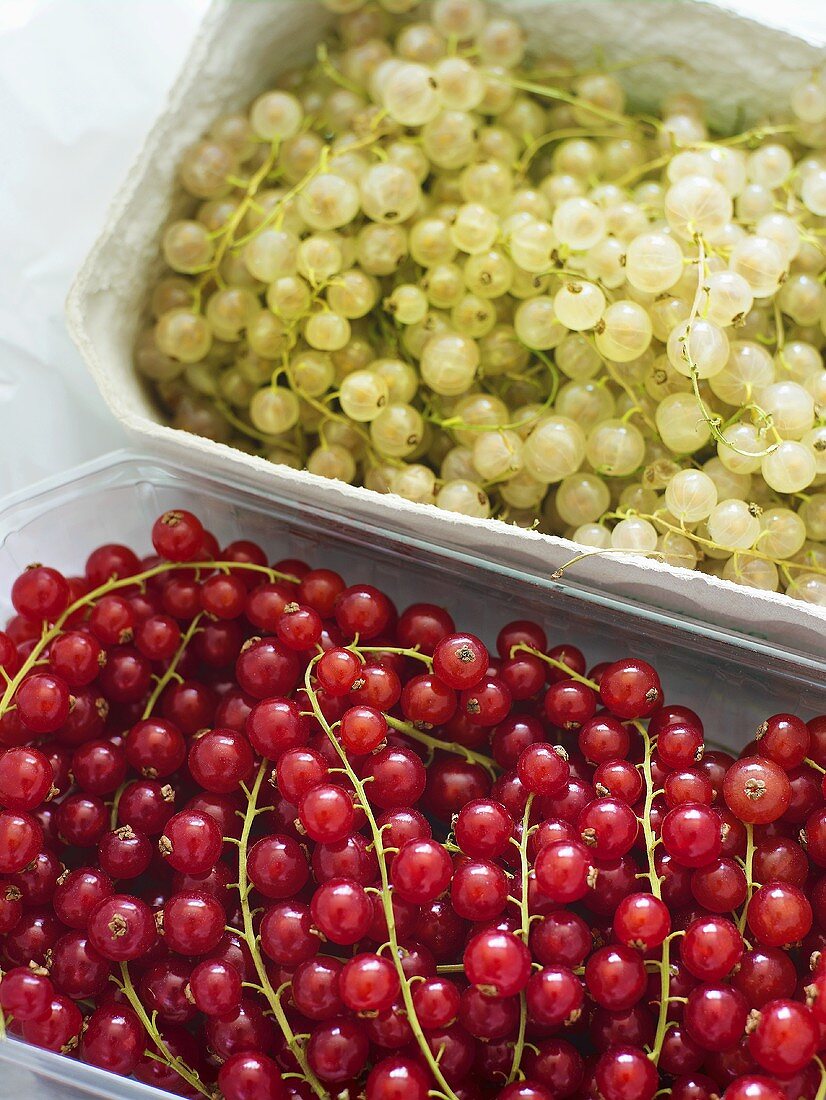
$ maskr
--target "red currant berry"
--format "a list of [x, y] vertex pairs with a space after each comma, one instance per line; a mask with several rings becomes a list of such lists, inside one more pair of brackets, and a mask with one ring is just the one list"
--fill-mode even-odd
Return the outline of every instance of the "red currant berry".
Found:
[[510, 932], [494, 931], [480, 933], [469, 942], [463, 956], [465, 973], [472, 984], [495, 997], [512, 997], [525, 988], [531, 975], [531, 956], [525, 944]]
[[595, 857], [606, 860], [617, 859], [630, 851], [636, 841], [639, 825], [633, 810], [626, 803], [607, 797], [595, 800], [585, 807], [579, 817], [577, 827], [581, 839]]
[[486, 799], [479, 799], [468, 803], [459, 811], [454, 828], [456, 843], [469, 856], [494, 859], [502, 855], [507, 851], [514, 828], [514, 820], [501, 803]]
[[27, 967], [17, 967], [6, 972], [0, 980], [0, 1009], [10, 1014], [17, 1020], [23, 1022], [43, 1016], [48, 1010], [54, 995], [54, 988], [48, 976], [36, 973]]
[[11, 593], [12, 604], [18, 613], [28, 619], [38, 622], [45, 620], [53, 623], [67, 608], [70, 597], [70, 589], [66, 578], [54, 569], [40, 565], [30, 567], [13, 582]]
[[801, 889], [788, 883], [774, 882], [760, 887], [755, 891], [748, 905], [747, 916], [748, 925], [758, 942], [765, 947], [786, 947], [803, 939], [811, 929], [813, 916], [811, 904]]
[[96, 1067], [124, 1076], [130, 1076], [137, 1067], [145, 1048], [145, 1034], [143, 1025], [135, 1012], [128, 1005], [115, 1005], [97, 1008], [87, 1019], [82, 1033], [80, 1048], [81, 1060]]
[[345, 589], [336, 600], [334, 614], [339, 627], [347, 639], [352, 639], [358, 636], [361, 641], [372, 640], [383, 633], [395, 617], [395, 609], [385, 594], [370, 585], [357, 585]]
[[201, 549], [204, 539], [204, 529], [200, 521], [191, 513], [184, 510], [173, 510], [166, 512], [156, 520], [152, 528], [152, 541], [155, 551], [164, 559], [175, 562], [184, 562], [193, 560]]
[[230, 793], [238, 789], [239, 784], [249, 778], [253, 770], [254, 760], [251, 746], [244, 735], [234, 730], [226, 729], [217, 729], [206, 733], [195, 741], [189, 751], [188, 765], [193, 778], [203, 789], [216, 793]]
[[365, 935], [372, 921], [373, 911], [370, 898], [360, 884], [346, 879], [334, 879], [320, 886], [314, 895], [311, 904], [312, 917], [318, 927], [327, 938], [342, 945], [354, 944]]
[[772, 716], [763, 722], [757, 731], [758, 749], [760, 756], [770, 759], [787, 771], [800, 766], [808, 755], [812, 736], [807, 726], [802, 720], [791, 714], [781, 713]]
[[659, 1079], [655, 1065], [642, 1049], [620, 1046], [612, 1049], [602, 1055], [594, 1070], [594, 1080], [601, 1096], [606, 1100], [628, 1100], [632, 1096], [637, 1100], [652, 1100], [658, 1089]]
[[468, 860], [460, 865], [454, 873], [451, 885], [451, 902], [456, 913], [465, 919], [478, 921], [491, 920], [499, 915], [505, 908], [508, 898], [508, 881], [504, 871], [493, 862], [478, 860]]
[[104, 957], [116, 962], [128, 961], [144, 955], [155, 942], [156, 928], [152, 911], [144, 901], [124, 895], [112, 895], [101, 900], [89, 916], [88, 935], [91, 945]]
[[614, 933], [618, 941], [626, 946], [647, 952], [661, 945], [671, 930], [671, 918], [667, 907], [662, 900], [647, 893], [637, 893], [622, 899], [615, 912], [613, 923]]
[[744, 997], [736, 990], [728, 986], [708, 984], [696, 987], [689, 993], [684, 1012], [684, 1023], [690, 1037], [704, 1049], [713, 1052], [729, 1050], [742, 1038], [747, 1021], [748, 1007]]
[[277, 1064], [264, 1054], [250, 1051], [234, 1054], [222, 1064], [218, 1077], [218, 1085], [225, 1100], [288, 1100], [290, 1094], [282, 1078]]
[[394, 965], [384, 957], [370, 952], [354, 956], [345, 964], [340, 975], [340, 995], [346, 1006], [352, 1011], [358, 1013], [380, 1012], [385, 1011], [393, 1004], [400, 991], [400, 984]]
[[242, 997], [242, 976], [236, 968], [225, 962], [215, 959], [209, 959], [198, 963], [192, 971], [189, 980], [189, 992], [198, 1010], [209, 1016], [226, 1016], [236, 1013], [240, 1008]]
[[624, 719], [637, 719], [649, 717], [662, 703], [663, 694], [659, 678], [655, 670], [645, 662], [632, 657], [614, 663], [603, 672], [599, 682], [599, 692], [603, 703], [612, 714]]
[[47, 797], [52, 787], [54, 774], [49, 759], [41, 752], [35, 748], [15, 747], [7, 750], [0, 757], [0, 805], [12, 811], [24, 811], [36, 809]]
[[299, 816], [304, 829], [311, 839], [318, 843], [333, 844], [341, 840], [351, 832], [354, 826], [355, 814], [352, 798], [346, 790], [331, 783], [320, 783], [309, 790], [302, 796], [298, 806]]
[[728, 976], [741, 959], [744, 950], [743, 939], [737, 928], [731, 921], [719, 916], [700, 917], [689, 925], [680, 943], [681, 958], [692, 975], [704, 982], [718, 982]]
[[509, 713], [512, 700], [509, 692], [504, 682], [497, 678], [486, 674], [480, 682], [472, 688], [462, 692], [459, 703], [459, 708], [473, 725], [488, 727], [498, 725]]
[[560, 966], [547, 966], [542, 969], [533, 972], [528, 982], [526, 990], [526, 1002], [529, 1015], [532, 1021], [546, 1028], [557, 1028], [563, 1025], [570, 1026], [580, 1017], [584, 1000], [584, 991], [582, 982], [570, 969]]
[[236, 662], [235, 670], [236, 678], [241, 689], [256, 699], [266, 699], [276, 696], [288, 696], [295, 688], [298, 682], [300, 671], [299, 663], [295, 653], [273, 640], [265, 639], [250, 640], [242, 650]]
[[369, 1074], [366, 1085], [366, 1100], [426, 1100], [430, 1094], [430, 1080], [427, 1073], [418, 1061], [397, 1054], [393, 1054], [377, 1063]]
[[440, 640], [433, 651], [433, 674], [455, 691], [461, 691], [472, 688], [481, 681], [487, 672], [490, 658], [486, 647], [475, 635], [463, 633], [452, 633]]
[[45, 1014], [22, 1023], [22, 1039], [31, 1044], [58, 1053], [68, 1054], [77, 1047], [83, 1021], [82, 1013], [73, 1002], [61, 994], [55, 994]]
[[561, 747], [538, 743], [526, 747], [520, 755], [517, 764], [517, 773], [524, 787], [533, 794], [549, 797], [553, 797], [560, 793], [567, 784], [570, 774], [566, 753]]
[[158, 843], [160, 854], [172, 868], [180, 872], [195, 875], [206, 874], [220, 858], [223, 842], [221, 830], [212, 816], [196, 810], [186, 809], [170, 818]]
[[303, 888], [309, 877], [309, 868], [305, 854], [299, 844], [291, 837], [274, 835], [266, 837], [254, 844], [250, 850], [247, 859], [247, 872], [252, 883], [259, 892], [268, 898], [276, 899], [292, 897]]
[[223, 907], [217, 899], [205, 893], [175, 893], [166, 903], [163, 910], [163, 940], [171, 951], [187, 956], [203, 955], [212, 952], [218, 945], [224, 932], [226, 917]]
[[47, 672], [30, 674], [18, 687], [15, 698], [19, 717], [26, 728], [35, 734], [55, 733], [66, 721], [69, 716], [71, 701], [68, 686], [64, 680]]
[[387, 747], [374, 753], [366, 760], [362, 773], [362, 778], [369, 801], [385, 810], [400, 806], [411, 806], [416, 804], [424, 793], [427, 777], [426, 771], [419, 757], [409, 749], [398, 747]]
[[667, 852], [683, 867], [695, 868], [706, 866], [719, 856], [722, 845], [720, 819], [711, 807], [696, 803], [687, 803], [676, 807], [668, 812], [662, 822], [662, 842]]
[[614, 1012], [627, 1010], [637, 1003], [644, 995], [647, 984], [647, 977], [642, 957], [636, 950], [618, 944], [604, 947], [594, 952], [588, 960], [585, 969], [585, 985], [593, 1000], [601, 1006]]
[[54, 674], [62, 679], [70, 688], [75, 689], [87, 686], [93, 682], [99, 674], [106, 660], [104, 651], [97, 639], [90, 633], [78, 631], [69, 631], [57, 637], [52, 643], [49, 650], [49, 663]]
[[789, 779], [781, 767], [770, 760], [752, 756], [743, 758], [733, 763], [726, 774], [723, 786], [723, 793], [726, 803], [735, 815], [744, 823], [763, 824], [777, 820], [789, 806], [791, 795]]
[[415, 904], [423, 904], [434, 899], [446, 889], [452, 876], [452, 866], [450, 857], [444, 847], [431, 839], [421, 839], [407, 842], [399, 851], [392, 862], [390, 876], [394, 889], [402, 899]]
[[791, 1000], [775, 1000], [766, 1004], [760, 1009], [756, 1025], [751, 1028], [748, 1042], [751, 1055], [762, 1069], [779, 1077], [788, 1077], [802, 1070], [813, 1058], [820, 1045], [820, 1032], [812, 1012], [807, 1006]]

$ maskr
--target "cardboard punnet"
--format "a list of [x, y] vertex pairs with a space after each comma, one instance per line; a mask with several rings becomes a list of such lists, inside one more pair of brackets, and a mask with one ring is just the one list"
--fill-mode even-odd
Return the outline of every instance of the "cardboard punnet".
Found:
[[[329, 18], [316, 0], [216, 0], [208, 13], [168, 101], [111, 208], [100, 237], [76, 279], [67, 304], [69, 330], [111, 410], [142, 448], [170, 458], [181, 454], [206, 472], [230, 471], [254, 487], [292, 494], [309, 509], [330, 510], [469, 553], [513, 569], [546, 578], [580, 550], [568, 541], [492, 521], [475, 520], [296, 471], [166, 426], [132, 365], [133, 346], [151, 284], [160, 271], [159, 244], [162, 229], [174, 213], [178, 190], [175, 177], [180, 155], [222, 111], [246, 105], [278, 73], [310, 58]], [[620, 73], [636, 103], [650, 105], [669, 90], [688, 88], [700, 93], [716, 126], [736, 127], [787, 100], [790, 89], [808, 69], [825, 60], [823, 47], [699, 0], [508, 0], [499, 6], [523, 21], [536, 50], [551, 50], [581, 62], [593, 62], [597, 52], [611, 61], [661, 58]], [[755, 635], [791, 650], [826, 659], [826, 609], [632, 556], [604, 555], [583, 560], [569, 570], [561, 583], [605, 591], [699, 624], [710, 623], [738, 634]]]

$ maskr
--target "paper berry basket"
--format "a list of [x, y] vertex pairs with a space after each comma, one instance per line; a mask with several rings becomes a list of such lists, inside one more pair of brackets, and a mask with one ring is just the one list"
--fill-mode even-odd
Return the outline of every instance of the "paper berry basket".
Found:
[[[255, 3], [216, 3], [210, 11], [169, 99], [112, 209], [101, 236], [81, 272], [68, 300], [68, 317], [71, 333], [111, 410], [144, 450], [186, 460], [205, 473], [233, 478], [268, 495], [298, 500], [312, 513], [320, 511], [381, 530], [393, 530], [408, 540], [425, 539], [452, 552], [546, 579], [575, 555], [578, 548], [568, 541], [492, 521], [472, 519], [297, 471], [167, 426], [132, 367], [133, 345], [151, 284], [158, 272], [159, 236], [174, 211], [175, 173], [181, 154], [221, 111], [247, 104], [277, 72], [309, 59], [328, 17], [314, 0], [261, 0]], [[696, 2], [524, 0], [508, 0], [507, 11], [523, 21], [533, 42], [578, 60], [593, 59], [595, 48], [605, 47], [614, 61], [689, 53], [692, 66], [702, 76], [704, 96], [722, 129], [739, 117], [751, 117], [786, 96], [800, 73], [822, 57], [817, 48], [801, 39], [735, 15], [716, 5]], [[659, 611], [820, 657], [826, 656], [826, 610], [648, 560], [612, 554], [584, 560], [566, 573], [566, 581], [630, 601], [653, 614]], [[653, 64], [628, 73], [636, 103], [652, 103], [684, 76], [668, 64]]]
[[[339, 570], [346, 579], [372, 583], [387, 591], [401, 608], [423, 597], [449, 608], [463, 625], [490, 642], [504, 623], [515, 618], [535, 618], [555, 642], [565, 640], [582, 648], [590, 662], [632, 654], [655, 663], [669, 700], [695, 706], [702, 712], [709, 740], [734, 747], [749, 742], [758, 723], [768, 714], [789, 710], [806, 717], [826, 711], [824, 662], [712, 627], [705, 627], [586, 589], [578, 591], [518, 567], [480, 560], [465, 550], [438, 545], [432, 540], [389, 530], [379, 514], [370, 524], [321, 505], [310, 513], [286, 486], [255, 487], [227, 471], [219, 478], [198, 469], [180, 455], [173, 460], [121, 451], [43, 483], [0, 504], [0, 610], [7, 615], [10, 583], [30, 561], [42, 559], [67, 572], [81, 569], [91, 547], [109, 541], [125, 542], [140, 553], [149, 551], [148, 535], [155, 518], [169, 508], [186, 507], [200, 516], [222, 541], [241, 536], [258, 540], [273, 560], [290, 556]], [[0, 1044], [2, 1095], [28, 1100], [78, 1100], [88, 1096], [128, 1100], [145, 1100], [167, 1094], [11, 1039]]]

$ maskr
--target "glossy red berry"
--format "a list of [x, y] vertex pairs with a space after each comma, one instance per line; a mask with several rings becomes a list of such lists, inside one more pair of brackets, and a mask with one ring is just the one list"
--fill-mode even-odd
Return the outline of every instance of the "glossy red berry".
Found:
[[722, 846], [720, 819], [712, 808], [699, 803], [686, 803], [676, 807], [668, 812], [662, 822], [662, 841], [666, 850], [681, 866], [693, 868], [706, 866], [718, 857]]
[[754, 824], [764, 824], [778, 819], [788, 807], [791, 797], [790, 781], [783, 769], [773, 761], [756, 757], [745, 757], [733, 763], [726, 774], [723, 786], [723, 793], [726, 803], [742, 822]]
[[788, 771], [801, 765], [808, 755], [812, 736], [805, 722], [791, 714], [781, 713], [770, 717], [761, 724], [757, 732], [758, 749], [760, 756], [768, 758]]
[[622, 1011], [630, 1008], [641, 999], [645, 991], [647, 979], [644, 963], [638, 951], [621, 945], [612, 945], [597, 950], [587, 961], [585, 971], [585, 984], [592, 998], [600, 1005], [612, 1011]]
[[623, 898], [615, 911], [613, 923], [614, 933], [618, 942], [641, 951], [647, 952], [661, 945], [671, 930], [671, 917], [667, 907], [662, 900], [647, 893], [636, 893]]
[[463, 633], [452, 633], [441, 639], [433, 650], [433, 674], [452, 689], [461, 691], [472, 688], [481, 681], [487, 672], [489, 664], [489, 654], [481, 640], [474, 635]]
[[496, 858], [507, 851], [514, 827], [513, 819], [502, 804], [489, 799], [479, 799], [467, 803], [458, 813], [454, 828], [455, 841], [466, 854], [481, 858]]
[[659, 678], [655, 670], [645, 662], [632, 657], [611, 664], [602, 674], [599, 683], [599, 693], [603, 703], [612, 714], [624, 719], [636, 719], [645, 718], [652, 714], [662, 702], [663, 694]]
[[187, 809], [170, 818], [159, 841], [158, 846], [161, 855], [173, 869], [192, 875], [206, 874], [220, 858], [223, 842], [221, 830], [213, 817], [205, 813]]
[[393, 860], [390, 875], [393, 886], [401, 898], [414, 904], [423, 904], [434, 899], [445, 890], [450, 881], [452, 873], [452, 866], [450, 858], [443, 846], [433, 840], [424, 838], [410, 841], [404, 844]]
[[28, 675], [18, 687], [15, 698], [17, 706], [17, 712], [24, 726], [34, 734], [48, 734], [56, 732], [66, 721], [69, 716], [71, 701], [68, 687], [65, 681], [47, 671]]
[[658, 1089], [659, 1082], [656, 1067], [644, 1051], [637, 1048], [620, 1046], [607, 1051], [600, 1059], [594, 1071], [594, 1081], [604, 1100], [627, 1100], [632, 1096], [637, 1100], [652, 1100]]
[[365, 936], [373, 920], [373, 908], [370, 897], [359, 883], [342, 878], [331, 880], [318, 888], [312, 898], [311, 909], [313, 920], [325, 937], [342, 945], [354, 944]]
[[430, 1092], [430, 1081], [427, 1073], [421, 1064], [414, 1059], [394, 1054], [378, 1062], [371, 1071], [367, 1079], [366, 1088], [366, 1100], [427, 1100]]
[[172, 510], [166, 512], [155, 521], [152, 530], [152, 541], [156, 552], [168, 561], [184, 562], [193, 560], [201, 548], [204, 538], [204, 528], [196, 516], [186, 510]]
[[30, 567], [13, 582], [11, 593], [12, 604], [18, 613], [28, 619], [38, 622], [45, 620], [53, 623], [67, 608], [70, 597], [70, 587], [65, 577], [54, 569], [40, 565]]
[[88, 925], [89, 942], [100, 954], [114, 962], [128, 961], [144, 955], [155, 942], [156, 928], [152, 912], [148, 905], [140, 899], [124, 895], [112, 895], [100, 901], [90, 915]]
[[217, 947], [224, 932], [226, 914], [219, 901], [207, 893], [183, 892], [172, 895], [163, 908], [163, 935], [166, 946], [172, 951], [185, 956], [195, 956], [207, 954]]
[[38, 1018], [46, 1013], [54, 995], [54, 986], [47, 975], [34, 973], [29, 967], [15, 967], [5, 973], [0, 980], [0, 1009], [22, 1022]]
[[748, 1043], [751, 1055], [763, 1070], [779, 1077], [788, 1077], [800, 1071], [811, 1061], [820, 1044], [820, 1033], [812, 1011], [806, 1005], [790, 1000], [775, 1000], [767, 1003], [759, 1011], [758, 1017], [750, 1031]]
[[218, 1077], [219, 1088], [226, 1100], [287, 1100], [290, 1094], [284, 1082], [277, 1064], [265, 1054], [251, 1051], [234, 1054], [222, 1064]]
[[301, 798], [298, 807], [298, 812], [303, 828], [310, 838], [318, 843], [333, 844], [341, 840], [352, 831], [355, 819], [355, 811], [352, 799], [347, 791], [332, 783], [320, 783], [306, 792]]
[[691, 1038], [703, 1048], [709, 1051], [726, 1051], [733, 1047], [744, 1035], [748, 1012], [747, 1001], [738, 991], [726, 985], [706, 984], [697, 987], [690, 992], [684, 1012], [684, 1023]]
[[0, 756], [0, 805], [12, 811], [26, 811], [35, 809], [46, 799], [52, 787], [54, 773], [48, 758], [37, 749], [25, 747], [12, 747]]
[[803, 890], [788, 883], [774, 882], [760, 887], [755, 891], [749, 903], [747, 913], [748, 926], [759, 943], [765, 947], [783, 947], [799, 942], [807, 935], [812, 925], [813, 917], [811, 905]]
[[527, 946], [510, 932], [489, 931], [480, 933], [469, 942], [463, 957], [465, 972], [469, 980], [484, 991], [490, 990], [490, 995], [500, 997], [512, 997], [526, 987], [531, 973], [531, 958]]
[[517, 764], [517, 773], [524, 787], [529, 791], [535, 794], [552, 797], [558, 794], [567, 784], [570, 774], [570, 770], [564, 750], [559, 747], [538, 743], [526, 747], [520, 755]]
[[680, 943], [680, 956], [690, 973], [700, 980], [707, 982], [717, 982], [727, 977], [739, 962], [744, 952], [743, 938], [733, 922], [719, 916], [699, 917], [689, 925]]

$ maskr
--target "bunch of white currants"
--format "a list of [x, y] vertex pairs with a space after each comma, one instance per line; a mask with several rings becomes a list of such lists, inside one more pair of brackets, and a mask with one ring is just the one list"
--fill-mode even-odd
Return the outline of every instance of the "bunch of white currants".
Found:
[[710, 137], [699, 100], [685, 93], [664, 99], [659, 118], [628, 113], [622, 83], [608, 71], [577, 71], [560, 57], [530, 57], [520, 24], [471, 0], [324, 0], [338, 20], [312, 66], [285, 74], [244, 113], [222, 116], [181, 161], [180, 182], [191, 201], [190, 217], [169, 224], [161, 245], [168, 270], [153, 289], [149, 323], [137, 341], [136, 367], [151, 383], [174, 425], [288, 465], [475, 517], [493, 517], [567, 537], [590, 548], [657, 554], [673, 564], [826, 605], [826, 167], [826, 77], [814, 73], [795, 90], [787, 113], [734, 136]]

